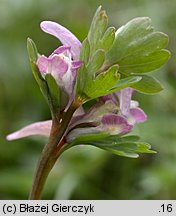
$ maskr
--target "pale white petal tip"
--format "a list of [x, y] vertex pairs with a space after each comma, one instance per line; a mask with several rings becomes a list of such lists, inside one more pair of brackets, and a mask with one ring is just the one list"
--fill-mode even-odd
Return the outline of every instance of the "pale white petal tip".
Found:
[[10, 141], [15, 140], [20, 138], [22, 137], [18, 137], [18, 133], [14, 133], [10, 134], [6, 136], [6, 140]]

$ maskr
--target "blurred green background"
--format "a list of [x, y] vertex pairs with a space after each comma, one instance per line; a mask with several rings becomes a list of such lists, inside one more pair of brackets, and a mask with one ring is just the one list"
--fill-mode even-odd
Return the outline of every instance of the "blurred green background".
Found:
[[172, 56], [168, 63], [158, 71], [154, 72], [165, 88], [160, 94], [150, 96], [136, 93], [135, 98], [139, 100], [142, 107], [148, 115], [148, 121], [136, 127], [136, 133], [141, 135], [142, 140], [149, 142], [159, 154], [153, 155], [142, 155], [137, 159], [130, 159], [116, 156], [92, 147], [76, 147], [64, 153], [54, 168], [47, 182], [44, 193], [44, 199], [176, 199], [176, 77], [176, 65], [175, 61], [176, 43], [176, 0], [150, 0], [104, 0], [100, 1], [96, 0], [63, 0], [0, 0], [0, 115], [0, 199], [27, 199], [31, 185], [36, 163], [46, 139], [38, 137], [27, 138], [11, 142], [5, 140], [6, 135], [32, 122], [49, 119], [50, 115], [47, 105], [43, 98], [33, 77], [30, 68], [27, 55], [26, 44], [27, 37], [31, 37], [36, 43], [40, 53], [49, 54], [61, 43], [53, 37], [42, 32], [38, 27], [41, 20], [51, 20], [56, 21], [70, 29], [81, 41], [85, 38], [93, 15], [97, 7], [101, 4], [106, 10], [109, 17], [110, 24], [119, 27], [131, 19], [138, 16], [150, 16], [156, 29], [167, 33], [170, 38], [169, 48]]

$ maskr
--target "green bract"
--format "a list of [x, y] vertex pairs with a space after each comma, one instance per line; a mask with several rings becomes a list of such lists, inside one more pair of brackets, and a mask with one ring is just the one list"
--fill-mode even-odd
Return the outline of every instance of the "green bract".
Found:
[[58, 119], [58, 116], [60, 108], [60, 92], [59, 87], [51, 74], [47, 74], [44, 79], [39, 71], [38, 67], [36, 66], [36, 62], [39, 55], [36, 47], [34, 42], [29, 38], [28, 38], [27, 42], [27, 46], [30, 62], [32, 71], [35, 78], [39, 86], [41, 91], [45, 98], [48, 104], [53, 115]]
[[[107, 28], [108, 20], [106, 13], [99, 7], [96, 12], [94, 17], [87, 37], [84, 41], [81, 50], [80, 58], [84, 61], [84, 65], [79, 69], [77, 78], [76, 93], [77, 97], [81, 98], [85, 102], [89, 100], [129, 86], [131, 86], [143, 93], [151, 94], [156, 93], [162, 90], [162, 87], [159, 82], [151, 76], [145, 75], [143, 74], [159, 68], [167, 61], [170, 56], [170, 52], [168, 50], [164, 49], [168, 43], [168, 36], [161, 32], [154, 31], [153, 27], [152, 27], [150, 18], [146, 17], [139, 17], [130, 21], [115, 32], [115, 28], [111, 27]], [[112, 69], [109, 68], [114, 65], [118, 65], [116, 69], [116, 77], [112, 78]], [[138, 75], [135, 82], [130, 82], [126, 77], [134, 79], [134, 75]], [[99, 81], [101, 77], [105, 76], [106, 73], [106, 81], [104, 80], [103, 84]], [[119, 86], [119, 88], [115, 88], [112, 86]], [[95, 91], [95, 88], [100, 90]]]
[[128, 136], [120, 137], [116, 135], [108, 136], [110, 135], [104, 134], [91, 134], [89, 135], [83, 135], [79, 137], [76, 138], [73, 142], [69, 143], [69, 147], [82, 144], [85, 145], [92, 145], [120, 156], [122, 156], [134, 158], [138, 157], [138, 153], [157, 153], [154, 151], [149, 149], [151, 148], [150, 144], [143, 142], [139, 141], [139, 137], [137, 136]]

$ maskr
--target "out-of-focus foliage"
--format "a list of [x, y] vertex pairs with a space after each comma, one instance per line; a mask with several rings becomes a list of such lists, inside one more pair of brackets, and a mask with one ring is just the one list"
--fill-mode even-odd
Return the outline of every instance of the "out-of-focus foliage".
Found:
[[143, 140], [152, 144], [153, 148], [159, 154], [151, 155], [143, 155], [138, 159], [131, 159], [119, 157], [103, 151], [94, 147], [75, 147], [64, 153], [53, 170], [48, 180], [44, 196], [47, 199], [176, 199], [176, 168], [176, 64], [176, 17], [175, 10], [176, 4], [175, 0], [166, 1], [162, 0], [136, 0], [132, 1], [128, 0], [104, 0], [100, 1], [96, 0], [83, 1], [79, 0], [66, 1], [56, 0], [40, 0], [36, 1], [32, 0], [0, 0], [0, 102], [0, 149], [0, 199], [26, 199], [32, 183], [32, 178], [38, 157], [46, 140], [42, 138], [28, 138], [12, 142], [6, 142], [5, 135], [29, 123], [37, 121], [49, 119], [50, 117], [49, 111], [45, 102], [32, 75], [29, 64], [27, 55], [26, 42], [27, 37], [33, 38], [39, 48], [39, 52], [47, 55], [59, 45], [58, 40], [42, 32], [39, 28], [39, 24], [41, 20], [53, 20], [58, 22], [67, 27], [82, 41], [86, 36], [92, 16], [99, 3], [105, 8], [110, 19], [109, 22], [114, 26], [119, 27], [131, 19], [138, 16], [147, 16], [151, 18], [156, 30], [162, 31], [168, 34], [170, 39], [169, 48], [172, 54], [172, 56], [167, 65], [157, 72], [157, 77], [163, 84], [165, 90], [158, 94], [153, 96], [149, 96], [137, 93], [136, 97], [141, 102], [141, 106], [149, 116], [148, 121], [136, 127], [136, 134], [141, 136]]

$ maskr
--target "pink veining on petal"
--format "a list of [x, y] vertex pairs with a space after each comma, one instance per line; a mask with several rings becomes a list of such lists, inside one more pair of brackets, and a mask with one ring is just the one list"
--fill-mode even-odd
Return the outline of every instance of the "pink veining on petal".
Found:
[[40, 26], [43, 31], [56, 37], [61, 41], [63, 45], [66, 45], [71, 47], [71, 51], [74, 59], [77, 60], [79, 59], [81, 44], [81, 43], [74, 34], [73, 34], [67, 29], [61, 25], [57, 23], [50, 21], [44, 21], [42, 22], [41, 22]]
[[130, 107], [131, 100], [132, 94], [134, 90], [132, 88], [128, 87], [129, 88], [126, 88], [116, 92], [116, 93], [118, 96], [120, 105], [120, 109], [123, 116], [124, 115], [126, 117], [128, 116]]
[[64, 45], [62, 46], [61, 46], [54, 50], [54, 51], [51, 55], [51, 56], [55, 54], [59, 54], [58, 55], [67, 51], [70, 51], [71, 47]]
[[24, 137], [33, 136], [46, 136], [48, 137], [50, 133], [52, 121], [51, 120], [47, 120], [49, 121], [38, 122], [31, 124], [11, 134], [10, 134], [5, 138], [10, 141], [10, 140], [14, 140], [19, 139]]
[[94, 125], [99, 125], [103, 116], [108, 113], [111, 113], [116, 112], [117, 108], [117, 106], [110, 100], [104, 103], [101, 101], [92, 106], [89, 110], [87, 110], [85, 114], [83, 112], [83, 114], [72, 118], [72, 120], [70, 124], [70, 128], [72, 128], [76, 126], [77, 125], [84, 123], [90, 123]]
[[74, 61], [72, 63], [72, 67], [75, 69], [79, 69], [77, 68], [81, 67], [81, 65], [85, 62], [81, 61]]
[[147, 120], [147, 116], [143, 110], [139, 108], [134, 108], [130, 109], [130, 111], [129, 120], [132, 121], [133, 124], [138, 123], [139, 123], [143, 122]]
[[109, 131], [110, 133], [114, 135], [117, 134], [123, 134], [131, 131], [133, 127], [133, 125], [129, 124], [127, 120], [124, 117], [116, 115], [117, 114], [110, 114], [103, 116], [102, 121], [102, 122], [104, 129], [110, 130]]
[[68, 68], [69, 67], [67, 62], [64, 59], [57, 55], [54, 55], [50, 60], [50, 69], [49, 67], [50, 72], [56, 79], [57, 81], [57, 77], [61, 77], [67, 72]]
[[36, 63], [37, 67], [38, 67], [40, 72], [43, 73], [47, 73], [48, 67], [48, 58], [46, 56], [42, 55], [38, 58], [38, 59]]
[[110, 100], [115, 104], [117, 104], [117, 100], [114, 96], [114, 94], [107, 94], [109, 95], [102, 96], [101, 99], [103, 102], [109, 101]]
[[72, 63], [72, 67], [71, 71], [72, 69], [72, 74], [75, 79], [76, 77], [77, 71], [81, 66], [83, 63], [83, 61], [73, 61]]

